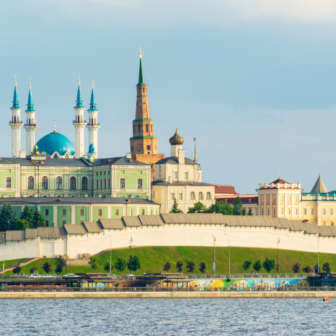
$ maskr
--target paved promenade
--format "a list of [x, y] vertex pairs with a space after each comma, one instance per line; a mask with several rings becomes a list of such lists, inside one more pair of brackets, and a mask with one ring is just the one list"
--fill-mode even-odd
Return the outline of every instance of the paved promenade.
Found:
[[108, 298], [115, 299], [137, 298], [141, 299], [156, 298], [160, 299], [165, 298], [211, 298], [314, 298], [322, 298], [325, 296], [332, 298], [336, 298], [336, 291], [309, 291], [265, 292], [207, 292], [203, 291], [201, 292], [0, 292], [0, 299], [80, 299], [89, 298], [104, 299]]

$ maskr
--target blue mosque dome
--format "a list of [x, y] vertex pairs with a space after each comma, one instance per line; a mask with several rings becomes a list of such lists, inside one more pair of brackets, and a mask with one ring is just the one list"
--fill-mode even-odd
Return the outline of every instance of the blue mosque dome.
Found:
[[72, 157], [75, 153], [75, 147], [72, 141], [62, 134], [57, 132], [54, 130], [53, 132], [46, 135], [37, 142], [38, 150], [41, 154], [45, 153], [48, 155], [52, 155], [56, 152], [61, 156], [65, 155], [68, 151]]

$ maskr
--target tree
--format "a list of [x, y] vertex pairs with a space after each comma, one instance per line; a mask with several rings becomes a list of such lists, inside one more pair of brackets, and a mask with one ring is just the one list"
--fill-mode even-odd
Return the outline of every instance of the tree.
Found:
[[300, 267], [301, 265], [298, 261], [297, 263], [293, 265], [292, 269], [294, 273], [299, 273], [300, 271]]
[[303, 271], [307, 273], [309, 273], [311, 270], [311, 268], [308, 264], [304, 269], [303, 267]]
[[[104, 264], [104, 268], [108, 273], [110, 270], [110, 262], [106, 261], [105, 266]], [[111, 263], [111, 270], [113, 270], [113, 266]]]
[[29, 227], [31, 228], [34, 226], [32, 226], [33, 221], [33, 217], [32, 210], [28, 208], [28, 206], [26, 205], [23, 210], [21, 214], [21, 215], [20, 219], [24, 219], [25, 220], [29, 223]]
[[167, 272], [170, 270], [171, 266], [171, 265], [168, 261], [164, 266], [163, 270]]
[[118, 258], [114, 265], [117, 271], [122, 272], [123, 272], [126, 267], [126, 261], [124, 259]]
[[272, 270], [275, 269], [275, 261], [272, 259], [270, 259], [266, 258], [266, 259], [263, 263], [263, 267], [268, 273]]
[[10, 203], [4, 203], [4, 204], [0, 212], [0, 231], [13, 230], [15, 229], [15, 216], [14, 211]]
[[176, 264], [177, 271], [179, 272], [183, 271], [182, 270], [183, 263], [180, 261], [179, 260]]
[[51, 264], [48, 262], [47, 262], [43, 264], [42, 269], [47, 273], [49, 273], [51, 270]]
[[36, 267], [32, 267], [30, 270], [30, 274], [34, 274], [35, 272], [38, 268]]
[[127, 268], [131, 271], [132, 271], [136, 272], [139, 268], [140, 270], [141, 266], [139, 258], [136, 256], [131, 256], [130, 255], [129, 260], [127, 264]]
[[55, 270], [57, 274], [58, 274], [62, 273], [64, 265], [62, 264], [57, 264], [56, 269]]
[[187, 265], [186, 267], [188, 272], [192, 273], [194, 272], [195, 264], [193, 261], [189, 261], [188, 260]]
[[246, 210], [244, 208], [242, 211], [242, 215], [246, 216], [244, 215], [246, 215]]
[[253, 216], [253, 213], [251, 208], [249, 208], [247, 215], [249, 216]]
[[323, 264], [322, 269], [324, 271], [328, 273], [330, 273], [331, 270], [330, 266], [331, 265], [327, 262]]
[[12, 271], [14, 274], [20, 274], [21, 273], [21, 269], [20, 265], [16, 265]]
[[18, 219], [17, 221], [16, 219], [15, 226], [15, 230], [23, 230], [27, 228], [29, 228], [29, 224], [26, 220], [22, 219]]
[[202, 213], [206, 211], [207, 209], [207, 208], [204, 204], [199, 201], [200, 202], [195, 203], [194, 206], [195, 207], [189, 207], [188, 209], [188, 213]]
[[258, 261], [256, 261], [253, 265], [253, 269], [257, 272], [259, 272], [261, 268], [261, 263], [259, 259]]
[[243, 268], [246, 272], [250, 267], [252, 262], [250, 261], [245, 261], [243, 264]]
[[216, 203], [212, 205], [207, 209], [203, 210], [204, 213], [221, 213], [224, 215], [233, 215], [234, 208], [229, 204], [222, 201], [217, 201]]
[[234, 211], [234, 215], [243, 215], [242, 202], [239, 196], [237, 196], [235, 200]]
[[176, 198], [174, 198], [174, 203], [172, 208], [170, 212], [171, 213], [182, 213], [182, 211], [178, 208], [178, 204]]
[[206, 266], [205, 262], [201, 262], [199, 265], [199, 268], [200, 272], [205, 273], [206, 267]]
[[97, 269], [99, 266], [99, 262], [97, 257], [92, 256], [91, 258], [90, 256], [90, 261], [88, 263], [94, 270], [98, 270]]
[[41, 214], [38, 210], [37, 208], [36, 208], [33, 214], [32, 225], [33, 228], [41, 227], [45, 227], [45, 221]]
[[319, 273], [320, 271], [320, 266], [319, 268], [317, 263], [314, 267], [315, 268], [315, 272]]

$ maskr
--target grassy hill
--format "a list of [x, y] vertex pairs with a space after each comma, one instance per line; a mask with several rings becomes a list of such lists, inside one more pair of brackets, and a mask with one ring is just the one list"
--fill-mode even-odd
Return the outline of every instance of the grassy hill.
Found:
[[[213, 247], [141, 247], [132, 249], [132, 254], [139, 257], [141, 264], [141, 269], [136, 273], [163, 272], [163, 265], [167, 262], [171, 263], [171, 268], [170, 272], [176, 272], [176, 262], [179, 261], [183, 262], [183, 272], [187, 274], [186, 267], [187, 261], [192, 261], [196, 264], [195, 271], [196, 274], [201, 274], [198, 268], [200, 262], [205, 262], [207, 267], [206, 272], [212, 273], [213, 251]], [[244, 273], [242, 266], [245, 260], [249, 260], [253, 263], [260, 259], [262, 263], [266, 257], [277, 260], [277, 249], [249, 248], [231, 247], [231, 273]], [[298, 262], [301, 264], [301, 269], [308, 265], [311, 267], [317, 264], [317, 253], [312, 253], [284, 250], [279, 250], [279, 256], [280, 272], [292, 273], [292, 265]], [[215, 251], [216, 255], [216, 273], [228, 273], [229, 269], [228, 262], [228, 247], [216, 247]], [[29, 274], [29, 270], [33, 267], [37, 267], [40, 274], [45, 274], [41, 267], [47, 260], [52, 266], [52, 273], [55, 273], [56, 265], [62, 262], [58, 259], [53, 259], [48, 258], [38, 260], [21, 268], [23, 273]], [[320, 253], [320, 268], [326, 261], [330, 264], [331, 270], [336, 272], [336, 254], [324, 254]], [[130, 249], [112, 250], [112, 258], [113, 264], [118, 258], [122, 258], [127, 261], [130, 255]], [[103, 267], [110, 259], [110, 253], [107, 252], [97, 257], [100, 265], [97, 272], [102, 273], [106, 273]], [[69, 268], [68, 273], [94, 272], [91, 267], [78, 266]], [[115, 274], [121, 274], [114, 269], [112, 272]], [[254, 272], [251, 265], [249, 272]], [[127, 267], [123, 273], [128, 273]], [[267, 271], [263, 269], [258, 273]], [[65, 266], [63, 272], [65, 275]], [[275, 273], [274, 269], [271, 273]]]

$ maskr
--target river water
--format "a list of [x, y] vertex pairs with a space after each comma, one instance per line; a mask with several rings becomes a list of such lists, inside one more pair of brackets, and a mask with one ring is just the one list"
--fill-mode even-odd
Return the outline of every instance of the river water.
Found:
[[331, 298], [330, 302], [324, 302], [320, 299], [75, 299], [71, 300], [63, 299], [49, 299], [1, 300], [0, 329], [0, 335], [172, 335], [315, 335], [336, 335], [336, 299]]

